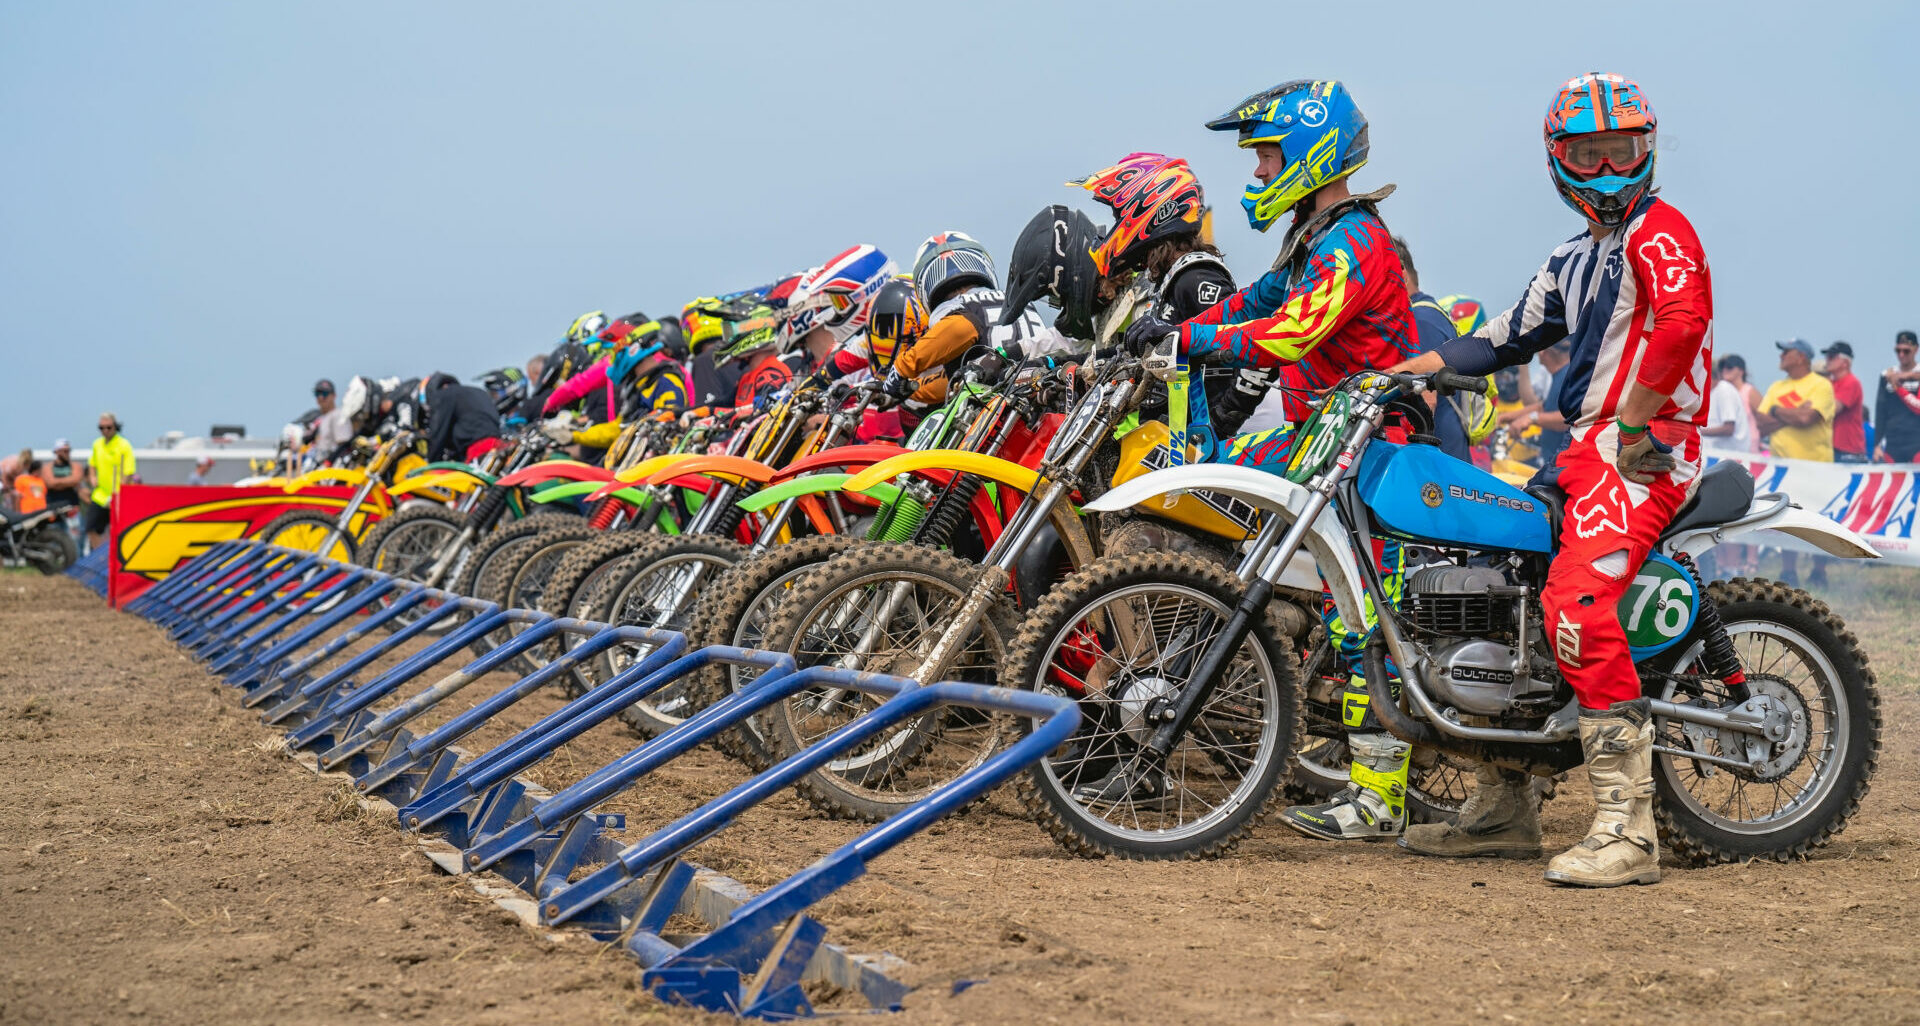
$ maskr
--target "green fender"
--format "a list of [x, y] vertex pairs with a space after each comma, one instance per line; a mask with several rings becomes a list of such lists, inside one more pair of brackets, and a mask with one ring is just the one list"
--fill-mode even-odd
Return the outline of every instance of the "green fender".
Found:
[[[605, 485], [605, 481], [583, 481], [579, 482], [558, 482], [538, 487], [531, 497], [535, 502], [546, 503], [568, 499], [598, 491]], [[649, 499], [646, 493], [634, 488], [624, 488], [610, 494], [637, 506], [644, 505]]]
[[[771, 485], [740, 500], [736, 504], [748, 512], [762, 512], [791, 498], [807, 495], [843, 491], [846, 483], [853, 475], [846, 473], [816, 473], [797, 477]], [[882, 482], [860, 493], [883, 504], [891, 503], [896, 499], [901, 489], [890, 482]]]
[[496, 483], [497, 477], [480, 471], [469, 464], [457, 461], [436, 461], [417, 468], [405, 475], [409, 477], [429, 471], [445, 470], [458, 471], [476, 478], [488, 485]]

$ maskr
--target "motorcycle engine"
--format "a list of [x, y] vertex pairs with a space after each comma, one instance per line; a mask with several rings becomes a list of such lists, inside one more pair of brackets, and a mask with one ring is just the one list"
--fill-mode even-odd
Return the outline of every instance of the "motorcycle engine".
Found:
[[1512, 584], [1500, 568], [1445, 565], [1419, 567], [1407, 575], [1402, 611], [1404, 619], [1423, 634], [1429, 658], [1421, 683], [1439, 700], [1463, 713], [1490, 716], [1534, 712], [1554, 701], [1555, 683], [1551, 673], [1535, 676], [1527, 620], [1528, 588]]

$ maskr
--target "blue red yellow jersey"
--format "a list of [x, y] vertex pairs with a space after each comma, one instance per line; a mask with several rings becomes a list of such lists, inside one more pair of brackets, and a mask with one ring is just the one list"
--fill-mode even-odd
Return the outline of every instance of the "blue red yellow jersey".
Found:
[[[1357, 204], [1336, 216], [1302, 244], [1306, 257], [1275, 269], [1181, 325], [1182, 345], [1191, 358], [1240, 366], [1283, 367], [1281, 385], [1293, 389], [1322, 390], [1357, 370], [1385, 368], [1419, 353], [1416, 330], [1400, 265], [1386, 226], [1368, 209]], [[1302, 399], [1287, 395], [1288, 418], [1299, 420], [1308, 412]]]

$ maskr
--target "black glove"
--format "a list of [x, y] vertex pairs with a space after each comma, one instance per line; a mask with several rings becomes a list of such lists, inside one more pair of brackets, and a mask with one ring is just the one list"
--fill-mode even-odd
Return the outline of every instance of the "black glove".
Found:
[[1017, 358], [1008, 358], [998, 351], [990, 350], [969, 364], [966, 370], [968, 376], [983, 385], [992, 386], [998, 384], [1010, 362], [1017, 362]]
[[1160, 319], [1150, 311], [1145, 311], [1136, 316], [1124, 333], [1121, 341], [1126, 350], [1133, 356], [1143, 356], [1161, 342], [1168, 334], [1177, 332], [1178, 326]]
[[890, 405], [895, 405], [909, 397], [916, 391], [916, 381], [902, 375], [896, 370], [890, 370], [881, 385], [882, 391], [891, 401]]

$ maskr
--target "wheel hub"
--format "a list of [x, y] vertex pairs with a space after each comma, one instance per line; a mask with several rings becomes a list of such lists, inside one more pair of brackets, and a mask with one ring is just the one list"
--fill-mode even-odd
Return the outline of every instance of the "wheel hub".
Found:
[[1773, 675], [1749, 676], [1746, 683], [1753, 700], [1766, 706], [1766, 734], [1730, 734], [1754, 768], [1744, 775], [1758, 782], [1767, 783], [1781, 779], [1794, 770], [1807, 755], [1809, 715], [1805, 700], [1789, 681]]
[[1128, 685], [1117, 703], [1120, 709], [1122, 730], [1139, 743], [1146, 743], [1158, 722], [1159, 715], [1178, 688], [1165, 678], [1150, 676], [1136, 678]]

